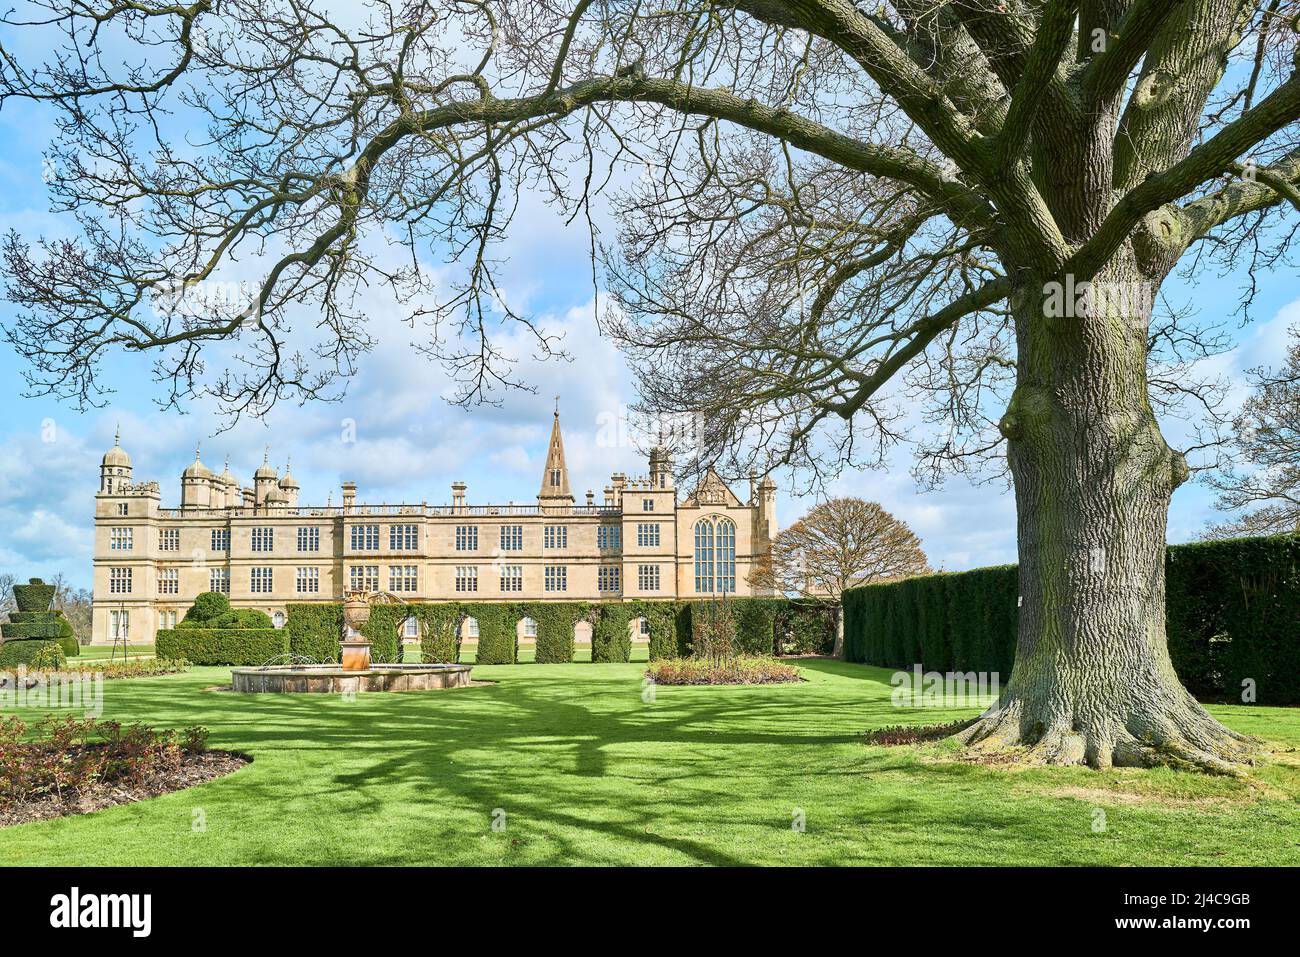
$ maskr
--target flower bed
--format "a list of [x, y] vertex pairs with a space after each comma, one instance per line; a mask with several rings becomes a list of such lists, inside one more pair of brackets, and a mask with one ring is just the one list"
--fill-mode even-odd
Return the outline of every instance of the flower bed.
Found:
[[909, 725], [887, 726], [866, 733], [866, 743], [885, 746], [922, 743], [940, 740], [952, 736], [972, 724], [971, 718], [937, 725]]
[[72, 663], [56, 668], [26, 668], [26, 674], [101, 674], [105, 680], [124, 678], [146, 677], [184, 672], [189, 669], [189, 663], [184, 659], [152, 658], [132, 660], [125, 662], [92, 661]]
[[754, 656], [737, 656], [723, 659], [699, 658], [684, 658], [662, 659], [652, 663], [645, 674], [657, 684], [670, 685], [705, 685], [728, 684], [746, 685], [794, 682], [803, 680], [795, 667], [770, 657]]
[[119, 722], [49, 716], [32, 728], [13, 716], [0, 719], [0, 826], [93, 811], [193, 786], [234, 771], [248, 761], [243, 756], [207, 749], [207, 729], [200, 727], [158, 731], [142, 724], [123, 726]]

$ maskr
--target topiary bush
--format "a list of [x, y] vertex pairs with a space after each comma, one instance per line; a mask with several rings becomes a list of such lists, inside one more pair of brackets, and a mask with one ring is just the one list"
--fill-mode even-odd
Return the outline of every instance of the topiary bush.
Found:
[[65, 636], [57, 640], [59, 646], [66, 658], [76, 657], [80, 655], [80, 645], [75, 637]]
[[690, 646], [691, 624], [691, 608], [689, 602], [677, 602], [669, 600], [637, 600], [626, 604], [630, 607], [629, 618], [645, 618], [649, 625], [649, 656], [651, 660], [680, 657], [688, 652]]
[[57, 589], [56, 585], [44, 583], [40, 578], [33, 578], [25, 585], [14, 584], [12, 588], [15, 603], [19, 612], [46, 612], [54, 599]]
[[759, 656], [772, 655], [775, 651], [775, 629], [777, 613], [786, 602], [782, 599], [755, 597], [733, 597], [723, 599], [732, 606], [735, 623], [735, 649], [738, 654]]
[[58, 642], [53, 640], [21, 640], [4, 642], [0, 647], [0, 669], [14, 668], [20, 665], [32, 668], [51, 669], [61, 668], [66, 665], [66, 657]]
[[206, 592], [198, 595], [193, 604], [184, 617], [183, 622], [194, 624], [210, 622], [231, 611], [231, 607], [228, 597], [222, 593]]

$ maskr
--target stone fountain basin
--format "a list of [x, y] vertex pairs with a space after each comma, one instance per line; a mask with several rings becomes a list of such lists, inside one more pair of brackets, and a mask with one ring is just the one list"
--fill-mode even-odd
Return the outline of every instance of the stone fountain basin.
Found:
[[469, 686], [471, 665], [402, 663], [398, 664], [372, 664], [369, 669], [361, 671], [346, 670], [335, 664], [307, 665], [273, 665], [232, 669], [232, 688], [234, 692], [253, 693], [340, 693], [374, 691], [428, 691]]

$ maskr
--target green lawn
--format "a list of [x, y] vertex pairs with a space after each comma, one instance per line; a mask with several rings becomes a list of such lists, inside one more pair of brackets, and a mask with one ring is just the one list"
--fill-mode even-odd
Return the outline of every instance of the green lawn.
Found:
[[[6, 829], [0, 835], [0, 862], [12, 864], [1121, 864], [1293, 864], [1300, 861], [1300, 759], [1281, 753], [1243, 782], [1167, 771], [1012, 770], [954, 762], [942, 746], [926, 749], [869, 747], [860, 743], [863, 730], [892, 723], [949, 720], [957, 712], [895, 710], [889, 703], [888, 671], [834, 662], [804, 662], [807, 684], [720, 688], [659, 688], [653, 702], [642, 702], [642, 665], [519, 665], [476, 668], [475, 676], [497, 684], [447, 692], [356, 696], [241, 696], [210, 689], [227, 681], [227, 669], [201, 667], [186, 674], [106, 682], [105, 717], [170, 726], [205, 723], [215, 746], [248, 751], [256, 761], [232, 776], [195, 789], [90, 815]], [[1218, 706], [1213, 710], [1235, 728], [1300, 746], [1300, 710]], [[790, 827], [797, 808], [807, 817], [803, 834]], [[505, 812], [504, 832], [490, 827], [497, 808]]]
[[[116, 660], [121, 661], [123, 657], [123, 650], [120, 645], [116, 649], [110, 645], [83, 645], [80, 650], [80, 654], [68, 660], [72, 662], [95, 660], [108, 660], [114, 655]], [[154, 657], [155, 652], [155, 644], [134, 644], [127, 646], [126, 655], [131, 659]]]

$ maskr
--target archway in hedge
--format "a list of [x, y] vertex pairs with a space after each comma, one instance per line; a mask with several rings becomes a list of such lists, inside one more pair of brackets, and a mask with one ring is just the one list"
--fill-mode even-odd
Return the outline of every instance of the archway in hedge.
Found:
[[593, 623], [588, 618], [582, 618], [575, 622], [574, 627], [573, 637], [575, 645], [590, 647], [594, 631]]

